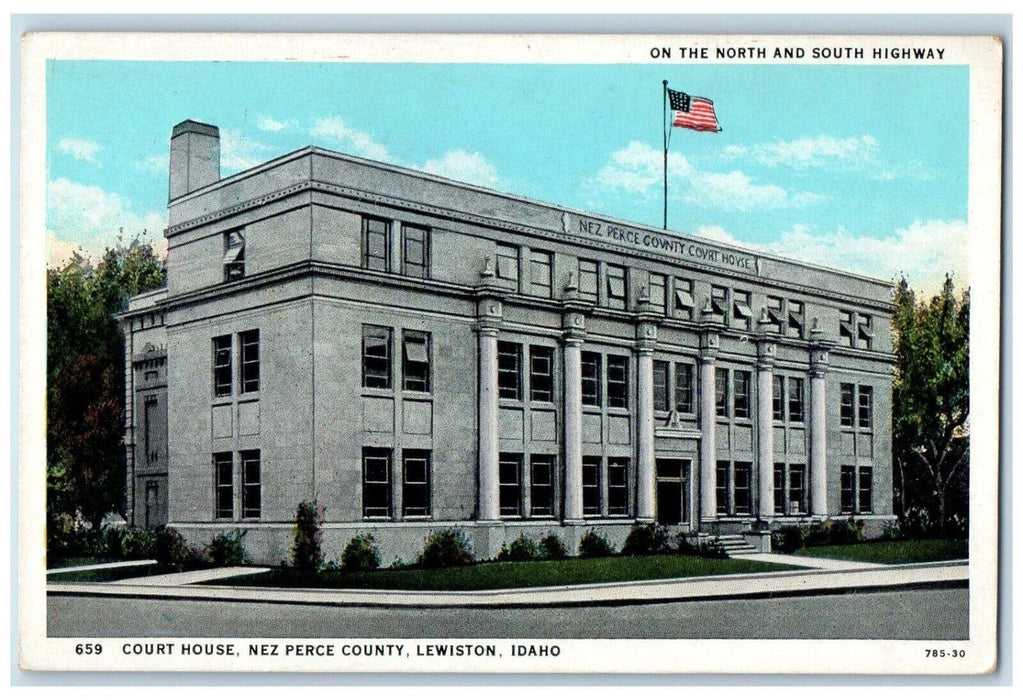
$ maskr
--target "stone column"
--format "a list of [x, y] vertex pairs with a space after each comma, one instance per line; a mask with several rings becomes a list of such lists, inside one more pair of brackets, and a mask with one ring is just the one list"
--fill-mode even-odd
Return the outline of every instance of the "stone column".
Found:
[[774, 517], [774, 482], [773, 397], [773, 370], [776, 351], [776, 345], [774, 339], [763, 339], [758, 346], [757, 385], [757, 434], [758, 504], [758, 511], [760, 520], [766, 520]]
[[494, 288], [488, 284], [493, 275], [486, 275], [490, 268], [489, 263], [484, 272], [484, 284], [478, 288], [477, 324], [479, 361], [478, 396], [478, 519], [483, 521], [496, 520], [500, 518], [499, 485], [498, 410], [498, 388], [497, 343], [502, 313], [502, 303]]
[[828, 365], [828, 346], [818, 338], [812, 338], [810, 373], [810, 480], [811, 514], [824, 517], [829, 514], [827, 498], [826, 387], [826, 376]]
[[655, 494], [656, 488], [654, 411], [653, 392], [653, 353], [656, 346], [657, 334], [656, 313], [644, 293], [639, 302], [637, 314], [636, 345], [637, 367], [637, 448], [638, 455], [636, 493], [636, 521], [651, 522], [655, 521]]
[[563, 352], [564, 396], [564, 448], [565, 462], [564, 495], [564, 521], [569, 522], [583, 520], [582, 445], [581, 350], [582, 338], [566, 336]]
[[699, 415], [701, 432], [700, 451], [700, 522], [713, 521], [717, 519], [716, 489], [716, 358], [719, 347], [719, 337], [716, 331], [704, 331], [701, 340], [700, 369], [700, 381], [699, 385], [700, 401]]

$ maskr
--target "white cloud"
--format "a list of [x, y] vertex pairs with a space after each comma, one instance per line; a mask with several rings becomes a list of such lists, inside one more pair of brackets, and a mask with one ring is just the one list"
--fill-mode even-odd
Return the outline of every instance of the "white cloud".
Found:
[[[670, 153], [668, 160], [669, 197], [700, 207], [744, 211], [759, 208], [798, 208], [811, 205], [824, 199], [819, 195], [808, 192], [791, 193], [777, 185], [755, 183], [751, 177], [739, 171], [721, 173], [698, 170], [692, 162], [678, 154]], [[625, 148], [612, 153], [607, 163], [588, 183], [598, 189], [619, 190], [631, 195], [648, 196], [660, 192], [663, 181], [663, 151], [634, 140]]]
[[49, 265], [57, 265], [69, 259], [75, 250], [80, 249], [86, 255], [97, 257], [109, 246], [114, 245], [120, 239], [127, 242], [136, 235], [144, 235], [144, 239], [151, 242], [162, 257], [166, 252], [166, 241], [162, 234], [166, 224], [166, 215], [163, 211], [139, 214], [131, 210], [130, 204], [117, 194], [107, 192], [96, 186], [85, 185], [61, 178], [47, 183], [46, 199], [47, 209], [47, 257]]
[[228, 174], [248, 169], [264, 162], [274, 154], [274, 148], [233, 130], [221, 129], [221, 167]]
[[751, 146], [735, 145], [729, 146], [724, 149], [725, 154], [732, 157], [752, 157], [756, 162], [770, 167], [783, 166], [798, 168], [838, 167], [861, 166], [876, 160], [878, 149], [878, 141], [870, 135], [857, 137], [837, 138], [833, 136], [822, 135], [814, 137], [804, 137], [790, 141], [779, 141]]
[[138, 169], [154, 174], [166, 176], [169, 171], [169, 155], [166, 154], [162, 155], [150, 156], [144, 159], [135, 161], [134, 166]]
[[59, 140], [57, 145], [59, 150], [63, 153], [70, 155], [77, 160], [81, 160], [93, 163], [98, 165], [99, 161], [95, 158], [98, 151], [102, 150], [102, 146], [98, 143], [89, 139], [68, 137], [64, 137]]
[[257, 127], [261, 130], [275, 132], [281, 131], [286, 127], [286, 123], [277, 120], [270, 116], [262, 115], [257, 120]]
[[883, 279], [895, 280], [904, 275], [912, 287], [924, 294], [938, 293], [946, 273], [952, 273], [958, 281], [967, 283], [968, 229], [965, 221], [920, 220], [882, 237], [854, 233], [844, 229], [823, 233], [815, 233], [803, 225], [781, 233], [779, 238], [769, 243], [757, 245], [738, 241], [732, 234], [717, 226], [703, 227], [695, 233], [720, 242], [735, 244], [781, 256]]
[[421, 167], [424, 171], [456, 180], [491, 187], [498, 182], [496, 167], [481, 154], [477, 152], [470, 153], [462, 149], [447, 152], [440, 159], [430, 159]]
[[311, 132], [311, 136], [315, 138], [332, 140], [354, 154], [378, 161], [394, 162], [386, 147], [374, 140], [370, 134], [349, 128], [341, 117], [334, 116], [318, 119]]

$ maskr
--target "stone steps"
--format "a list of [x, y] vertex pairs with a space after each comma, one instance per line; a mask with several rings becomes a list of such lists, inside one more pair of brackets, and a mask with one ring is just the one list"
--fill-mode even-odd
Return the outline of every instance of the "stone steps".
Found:
[[757, 554], [758, 550], [747, 542], [743, 536], [739, 535], [720, 535], [715, 537], [712, 541], [724, 550], [729, 556], [749, 554]]

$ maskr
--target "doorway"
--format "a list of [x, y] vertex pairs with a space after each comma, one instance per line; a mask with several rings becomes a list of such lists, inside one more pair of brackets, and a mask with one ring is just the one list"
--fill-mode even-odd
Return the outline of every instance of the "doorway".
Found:
[[659, 458], [656, 461], [656, 480], [657, 522], [662, 525], [677, 525], [686, 523], [689, 509], [688, 498], [688, 480], [690, 464], [690, 460]]

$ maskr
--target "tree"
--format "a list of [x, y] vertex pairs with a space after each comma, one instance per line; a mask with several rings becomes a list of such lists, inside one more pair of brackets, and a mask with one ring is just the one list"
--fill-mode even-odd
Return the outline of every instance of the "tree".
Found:
[[71, 516], [80, 511], [84, 519], [98, 528], [107, 512], [123, 507], [124, 455], [122, 444], [124, 388], [124, 361], [123, 336], [114, 315], [125, 307], [129, 297], [164, 285], [164, 266], [150, 245], [136, 238], [126, 245], [120, 242], [108, 249], [96, 265], [79, 254], [61, 267], [47, 270], [47, 512], [51, 525], [62, 515]]
[[969, 289], [957, 297], [952, 279], [948, 275], [939, 294], [927, 300], [918, 300], [904, 278], [897, 284], [893, 325], [897, 362], [893, 393], [893, 446], [896, 469], [896, 504], [902, 516], [913, 508], [926, 510], [944, 535], [956, 517], [965, 521], [968, 511], [969, 440]]

